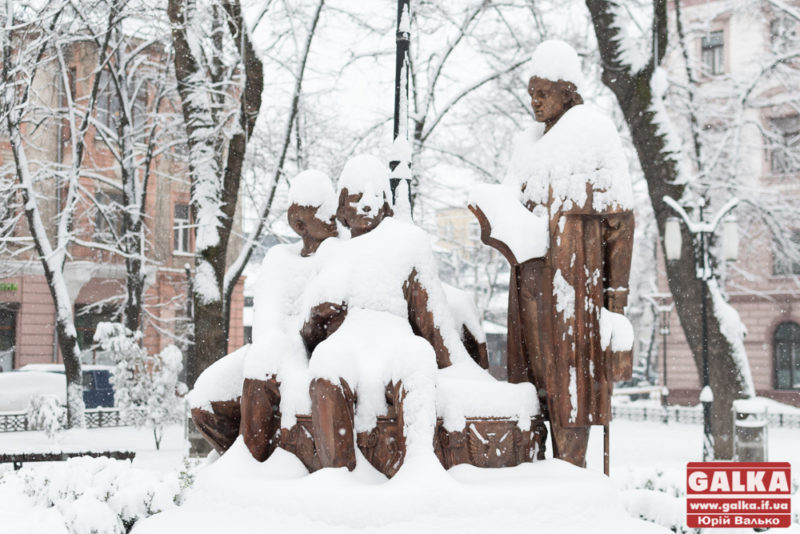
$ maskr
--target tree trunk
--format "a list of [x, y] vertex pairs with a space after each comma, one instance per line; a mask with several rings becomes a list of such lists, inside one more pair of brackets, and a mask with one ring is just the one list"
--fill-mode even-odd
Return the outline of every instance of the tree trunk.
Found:
[[[603, 64], [602, 80], [613, 92], [623, 112], [649, 189], [649, 194], [662, 244], [666, 219], [675, 213], [662, 201], [665, 194], [677, 200], [683, 195], [685, 185], [676, 183], [679, 176], [677, 157], [667, 147], [667, 138], [660, 130], [651, 83], [656, 67], [663, 59], [667, 43], [667, 0], [654, 0], [653, 32], [657, 53], [638, 74], [619, 59], [618, 30], [614, 24], [613, 4], [606, 0], [585, 0], [590, 12]], [[710, 385], [714, 394], [712, 409], [712, 430], [715, 440], [714, 452], [717, 459], [732, 458], [732, 420], [731, 409], [733, 400], [746, 396], [748, 386], [734, 357], [735, 345], [722, 333], [720, 320], [715, 314], [712, 299], [708, 290], [707, 308]], [[702, 377], [702, 282], [696, 277], [696, 262], [693, 241], [685, 226], [681, 225], [683, 243], [681, 260], [666, 262], [666, 273], [678, 316], [688, 343], [693, 353], [698, 375]]]
[[[212, 106], [219, 105], [197, 96], [212, 85], [215, 91], [239, 91], [239, 84], [234, 79], [210, 79], [198, 58], [194, 57], [187, 33], [191, 31], [190, 5], [186, 0], [168, 0], [168, 11], [175, 50], [174, 63], [190, 150], [189, 170], [192, 183], [192, 210], [198, 232], [207, 231], [211, 221], [197, 219], [198, 208], [204, 203], [218, 210], [214, 222], [218, 239], [199, 243], [195, 252], [195, 280], [192, 284], [194, 331], [194, 361], [187, 365], [187, 382], [191, 388], [201, 372], [227, 353], [230, 309], [225, 284], [226, 260], [234, 220], [243, 165], [247, 146], [260, 110], [263, 85], [263, 67], [251, 44], [238, 0], [226, 0], [220, 3], [226, 13], [227, 27], [233, 42], [239, 43], [240, 65], [245, 77], [244, 86], [238, 96], [240, 103], [238, 118], [240, 130], [228, 140], [225, 131], [228, 125], [216, 123], [220, 118]], [[217, 36], [212, 44], [213, 51], [221, 56], [228, 53]], [[208, 190], [210, 181], [218, 194], [218, 198], [208, 198]], [[209, 160], [200, 162], [193, 158], [197, 154], [204, 154]], [[210, 63], [216, 65], [218, 57], [210, 57]], [[208, 164], [213, 166], [213, 176], [209, 176]], [[221, 71], [215, 71], [210, 76], [216, 78]], [[236, 285], [237, 274], [229, 287]]]

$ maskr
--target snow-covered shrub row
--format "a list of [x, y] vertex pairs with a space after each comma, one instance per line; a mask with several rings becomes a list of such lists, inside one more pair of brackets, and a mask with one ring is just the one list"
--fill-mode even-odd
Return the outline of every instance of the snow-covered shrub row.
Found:
[[41, 394], [30, 397], [26, 415], [29, 430], [40, 430], [45, 432], [49, 439], [53, 439], [56, 433], [60, 430], [64, 428], [66, 419], [66, 411], [62, 405], [57, 395]]
[[63, 518], [66, 529], [71, 534], [124, 534], [130, 531], [136, 521], [175, 506], [181, 501], [182, 492], [194, 477], [188, 464], [183, 473], [171, 472], [161, 474], [133, 467], [129, 461], [104, 458], [79, 457], [62, 463], [42, 464], [28, 464], [16, 473], [5, 475], [19, 477], [25, 492], [34, 502], [36, 506], [47, 508], [54, 507]]

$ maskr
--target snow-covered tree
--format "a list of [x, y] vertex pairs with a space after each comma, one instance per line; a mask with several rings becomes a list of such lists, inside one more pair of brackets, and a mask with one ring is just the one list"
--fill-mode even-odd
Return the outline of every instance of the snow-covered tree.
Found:
[[49, 439], [53, 439], [58, 431], [62, 429], [66, 414], [64, 409], [57, 395], [47, 394], [40, 394], [30, 398], [26, 413], [26, 417], [28, 422], [28, 430], [43, 430]]
[[[650, 200], [662, 242], [667, 218], [675, 214], [663, 199], [667, 196], [677, 199], [705, 198], [714, 210], [733, 195], [740, 195], [744, 204], [737, 214], [746, 222], [740, 226], [754, 238], [758, 232], [773, 238], [788, 261], [798, 258], [798, 246], [790, 241], [791, 225], [797, 208], [792, 196], [783, 194], [783, 189], [768, 191], [742, 179], [740, 164], [748, 142], [742, 132], [757, 126], [746, 110], [771, 105], [785, 105], [797, 111], [797, 48], [767, 50], [757, 71], [727, 76], [722, 84], [702, 84], [703, 70], [688, 52], [687, 33], [708, 32], [708, 26], [683, 27], [680, 12], [681, 2], [671, 3], [675, 23], [674, 34], [668, 30], [668, 1], [638, 2], [633, 6], [605, 0], [586, 0], [599, 46], [603, 83], [613, 92], [625, 117], [648, 187]], [[666, 262], [666, 273], [680, 323], [693, 353], [699, 374], [702, 368], [702, 294], [707, 294], [710, 384], [713, 391], [712, 426], [716, 458], [732, 457], [732, 401], [755, 394], [742, 338], [745, 331], [736, 311], [728, 305], [716, 280], [705, 282], [697, 279], [696, 243], [682, 224], [682, 259]], [[715, 2], [709, 20], [736, 10], [764, 10], [763, 21], [771, 16], [765, 11], [778, 11], [788, 18], [798, 20], [797, 10], [775, 0], [754, 3]], [[683, 75], [671, 81], [661, 64], [672, 46], [684, 57]], [[783, 153], [792, 153], [781, 134], [765, 131], [765, 149], [779, 145]], [[644, 6], [651, 10], [644, 25], [635, 17], [635, 8]], [[667, 108], [678, 115], [675, 129]], [[768, 102], [778, 94], [780, 101]]]
[[165, 425], [180, 421], [185, 409], [183, 397], [187, 388], [178, 378], [183, 365], [181, 351], [173, 345], [166, 346], [159, 355], [151, 355], [139, 345], [141, 333], [133, 333], [120, 323], [104, 323], [99, 324], [93, 339], [113, 355], [115, 366], [112, 375], [112, 381], [115, 391], [115, 402], [120, 411], [120, 417], [138, 427], [146, 426], [152, 428], [155, 441], [156, 449], [159, 449]]

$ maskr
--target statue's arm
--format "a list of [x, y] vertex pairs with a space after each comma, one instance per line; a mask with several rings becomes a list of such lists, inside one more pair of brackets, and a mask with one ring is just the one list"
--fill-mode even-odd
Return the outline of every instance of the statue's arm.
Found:
[[612, 312], [623, 313], [624, 309], [627, 304], [633, 246], [634, 226], [634, 218], [632, 210], [609, 214], [605, 219], [603, 234], [605, 244], [604, 253], [605, 303], [607, 308]]
[[492, 227], [487, 217], [479, 206], [470, 204], [468, 208], [475, 216], [479, 222], [481, 241], [485, 244], [499, 251], [507, 260], [512, 265], [516, 265], [519, 263], [508, 245], [504, 242], [491, 236]]
[[441, 329], [434, 314], [429, 305], [429, 292], [420, 281], [417, 272], [414, 268], [403, 286], [403, 292], [408, 308], [408, 318], [413, 332], [427, 340], [434, 348], [438, 367], [443, 368], [451, 365], [451, 356], [442, 336]]
[[301, 327], [300, 334], [309, 356], [313, 353], [314, 348], [336, 331], [343, 322], [347, 313], [347, 303], [341, 303], [323, 302], [312, 307], [307, 318]]

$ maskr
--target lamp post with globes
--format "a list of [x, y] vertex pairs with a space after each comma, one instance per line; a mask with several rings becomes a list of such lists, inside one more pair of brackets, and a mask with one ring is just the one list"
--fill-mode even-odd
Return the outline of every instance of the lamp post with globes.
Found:
[[715, 277], [710, 256], [710, 239], [722, 222], [723, 254], [725, 260], [734, 261], [738, 258], [738, 226], [735, 218], [727, 215], [738, 203], [738, 199], [734, 198], [728, 201], [713, 218], [707, 219], [704, 212], [706, 204], [704, 197], [699, 198], [696, 205], [698, 212], [699, 220], [692, 220], [681, 205], [669, 196], [664, 196], [663, 201], [681, 217], [669, 217], [665, 223], [664, 240], [665, 256], [668, 261], [680, 260], [682, 244], [680, 223], [682, 219], [693, 238], [697, 279], [701, 281], [702, 344], [702, 386], [700, 400], [703, 405], [703, 460], [708, 461], [714, 458], [714, 444], [711, 429], [711, 405], [713, 401], [713, 394], [709, 382], [707, 300], [708, 282]]

